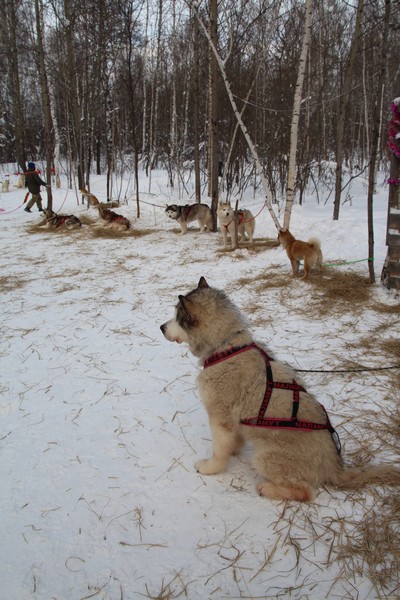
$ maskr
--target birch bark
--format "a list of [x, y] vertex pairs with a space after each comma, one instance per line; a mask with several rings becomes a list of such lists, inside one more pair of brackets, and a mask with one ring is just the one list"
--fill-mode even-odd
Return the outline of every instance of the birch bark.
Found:
[[293, 111], [290, 138], [290, 149], [289, 160], [288, 177], [283, 225], [284, 230], [289, 230], [290, 221], [294, 198], [295, 177], [296, 165], [296, 157], [298, 141], [298, 133], [302, 93], [304, 80], [311, 37], [312, 0], [306, 0], [306, 9], [304, 31], [302, 47], [299, 64], [298, 73], [295, 91]]
[[199, 24], [216, 58], [217, 62], [233, 111], [248, 145], [254, 159], [258, 175], [259, 175], [263, 188], [265, 196], [265, 204], [278, 231], [282, 228], [272, 206], [272, 194], [266, 178], [255, 146], [242, 119], [231, 90], [230, 84], [227, 78], [224, 62], [220, 56], [210, 37], [208, 30], [200, 16], [197, 7], [197, 2], [193, 1], [188, 3], [193, 9], [197, 16]]

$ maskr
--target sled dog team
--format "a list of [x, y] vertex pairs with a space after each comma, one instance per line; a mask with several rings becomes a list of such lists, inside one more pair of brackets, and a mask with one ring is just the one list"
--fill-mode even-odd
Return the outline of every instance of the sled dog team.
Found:
[[[218, 206], [217, 215], [225, 249], [228, 244], [228, 236], [231, 240], [232, 248], [236, 247], [236, 234], [239, 240], [247, 240], [252, 244], [255, 228], [255, 218], [249, 209], [241, 209], [236, 213], [229, 202], [220, 202]], [[322, 255], [320, 241], [312, 237], [307, 243], [294, 238], [290, 231], [280, 230], [278, 240], [286, 251], [292, 267], [293, 275], [297, 275], [299, 271], [300, 261], [304, 260], [304, 273], [303, 278], [307, 278], [313, 265], [322, 268]], [[165, 212], [170, 219], [176, 221], [180, 226], [182, 235], [186, 234], [189, 223], [197, 220], [201, 232], [213, 230], [213, 218], [210, 208], [205, 204], [197, 204], [181, 206], [175, 204], [166, 206]], [[92, 206], [98, 209], [100, 218], [105, 222], [105, 227], [121, 231], [126, 231], [131, 228], [131, 223], [127, 218], [111, 210], [111, 208], [119, 205], [115, 202], [101, 203], [94, 194], [83, 188], [79, 191], [87, 199], [88, 207]], [[66, 215], [58, 214], [48, 208], [43, 210], [47, 226], [52, 229], [63, 228], [72, 229], [81, 227], [82, 223], [79, 218], [74, 215]]]
[[[224, 472], [231, 457], [239, 453], [246, 441], [251, 444], [253, 452], [253, 465], [260, 479], [257, 488], [260, 495], [272, 499], [312, 502], [321, 486], [331, 486], [341, 489], [353, 489], [369, 484], [400, 485], [400, 468], [389, 465], [380, 465], [350, 468], [343, 465], [340, 441], [325, 409], [305, 388], [303, 383], [291, 367], [274, 359], [270, 351], [261, 343], [254, 340], [246, 318], [223, 291], [209, 286], [205, 278], [201, 276], [197, 288], [184, 295], [179, 295], [174, 317], [159, 327], [169, 342], [186, 343], [194, 356], [198, 357], [202, 368], [197, 379], [200, 396], [208, 415], [212, 441], [211, 457], [197, 461], [195, 468], [203, 476]], [[298, 273], [300, 260], [304, 260], [304, 277], [308, 277], [311, 267], [322, 265], [322, 256], [319, 240], [312, 239], [307, 242], [296, 240], [289, 231], [280, 231], [278, 238], [290, 259], [294, 276]], [[256, 221], [249, 210], [240, 211], [236, 227], [234, 221], [234, 212], [229, 203], [220, 203], [217, 214], [225, 247], [228, 235], [233, 238], [237, 229], [238, 235], [252, 242]], [[180, 224], [182, 234], [186, 233], [188, 223], [197, 220], [201, 231], [212, 229], [213, 223], [210, 208], [202, 203], [191, 206], [168, 205], [166, 211], [169, 217]], [[90, 204], [97, 208], [101, 217], [109, 226], [124, 230], [130, 227], [129, 221], [109, 208], [86, 190], [81, 190]], [[59, 215], [48, 209], [43, 210], [48, 226], [72, 228], [82, 226], [80, 221], [75, 215]]]
[[[105, 223], [104, 227], [114, 229], [120, 231], [126, 231], [131, 228], [131, 223], [127, 218], [111, 210], [110, 207], [114, 207], [118, 205], [116, 202], [100, 203], [96, 197], [84, 188], [79, 191], [87, 200], [88, 206], [94, 206], [98, 209], [100, 217]], [[45, 217], [47, 226], [49, 228], [55, 229], [60, 228], [73, 229], [81, 227], [82, 223], [79, 218], [74, 215], [68, 215], [58, 214], [49, 209], [43, 209], [43, 213]]]

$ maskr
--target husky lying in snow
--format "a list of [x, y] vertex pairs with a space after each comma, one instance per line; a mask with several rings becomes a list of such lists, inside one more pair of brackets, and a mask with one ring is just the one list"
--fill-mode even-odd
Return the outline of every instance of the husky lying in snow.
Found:
[[64, 227], [68, 229], [72, 229], [76, 228], [81, 227], [82, 224], [79, 218], [73, 215], [66, 215], [58, 214], [53, 211], [49, 209], [43, 209], [47, 224], [48, 228], [55, 228]]
[[131, 228], [130, 221], [125, 217], [114, 212], [115, 211], [110, 210], [99, 203], [96, 207], [99, 211], [100, 216], [106, 223], [105, 227], [111, 228], [122, 231], [126, 231]]

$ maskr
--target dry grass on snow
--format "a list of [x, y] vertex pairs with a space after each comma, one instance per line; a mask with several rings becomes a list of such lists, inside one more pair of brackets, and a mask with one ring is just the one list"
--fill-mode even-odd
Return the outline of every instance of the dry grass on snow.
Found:
[[[303, 318], [314, 319], [335, 316], [356, 322], [368, 313], [368, 320], [372, 325], [368, 335], [347, 343], [347, 347], [360, 350], [365, 358], [363, 365], [344, 357], [338, 371], [349, 369], [349, 377], [365, 378], [364, 368], [369, 371], [368, 376], [379, 378], [378, 385], [388, 390], [384, 406], [378, 406], [376, 412], [360, 410], [359, 414], [352, 414], [351, 422], [361, 434], [355, 441], [356, 449], [346, 453], [345, 460], [360, 465], [375, 459], [377, 450], [381, 456], [395, 456], [400, 466], [400, 412], [396, 390], [400, 388], [400, 304], [388, 305], [375, 302], [374, 287], [367, 278], [353, 271], [343, 271], [333, 268], [325, 268], [321, 277], [314, 272], [307, 282], [292, 277], [290, 271], [282, 272], [282, 267], [271, 267], [263, 277], [241, 277], [236, 282], [236, 286], [252, 285], [257, 293], [253, 305], [247, 308], [256, 312], [260, 307], [259, 294], [274, 290], [280, 294], [280, 301], [292, 312], [298, 310]], [[368, 507], [363, 492], [348, 492], [347, 497], [358, 509], [363, 506], [363, 518], [334, 518], [329, 524], [325, 522], [322, 531], [310, 517], [309, 509], [287, 506], [280, 519], [279, 530], [284, 531], [288, 540], [294, 539], [293, 525], [303, 521], [304, 529], [317, 542], [323, 534], [329, 542], [327, 563], [338, 561], [341, 569], [340, 578], [349, 581], [353, 572], [364, 572], [376, 587], [377, 598], [398, 598], [400, 591], [400, 501], [398, 489], [372, 486], [368, 489], [374, 501]], [[299, 294], [299, 290], [308, 299], [298, 309], [292, 302]], [[300, 561], [303, 552], [302, 543], [293, 541]]]

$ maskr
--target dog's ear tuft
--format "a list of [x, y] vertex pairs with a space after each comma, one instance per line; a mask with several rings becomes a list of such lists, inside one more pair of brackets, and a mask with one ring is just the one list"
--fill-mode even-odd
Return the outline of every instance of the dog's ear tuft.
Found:
[[208, 288], [209, 286], [204, 276], [202, 276], [199, 281], [198, 286], [198, 288], [202, 289], [203, 288]]

